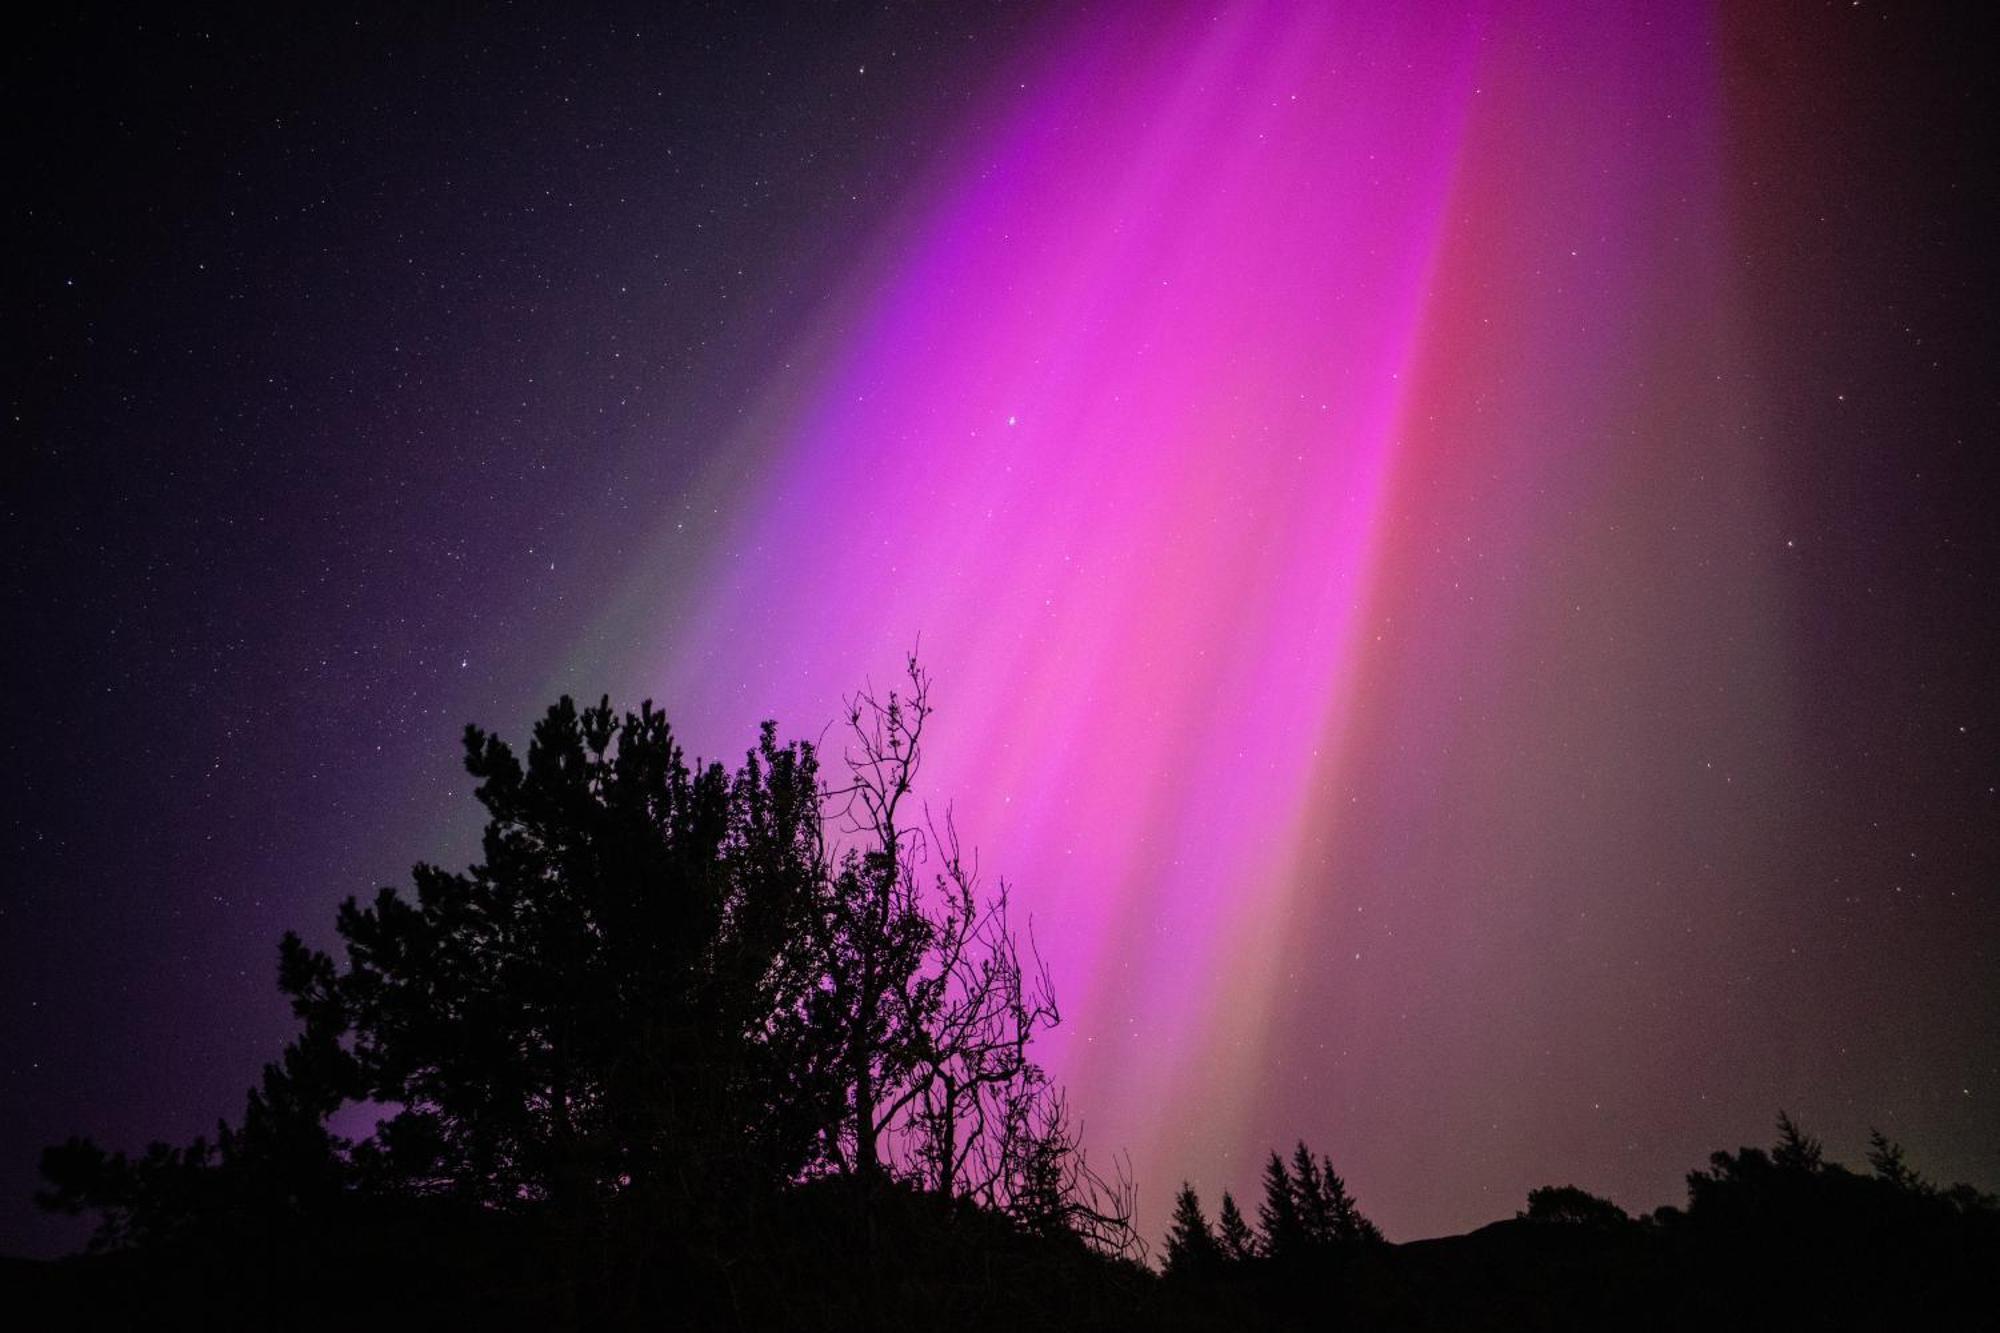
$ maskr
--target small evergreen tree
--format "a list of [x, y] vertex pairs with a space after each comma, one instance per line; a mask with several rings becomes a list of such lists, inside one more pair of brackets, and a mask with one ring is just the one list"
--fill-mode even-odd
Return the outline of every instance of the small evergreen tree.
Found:
[[1332, 1243], [1334, 1236], [1334, 1221], [1331, 1202], [1317, 1163], [1304, 1142], [1300, 1141], [1296, 1145], [1291, 1164], [1292, 1193], [1295, 1203], [1302, 1240], [1309, 1246], [1322, 1247]]
[[1901, 1145], [1890, 1140], [1878, 1129], [1870, 1128], [1867, 1158], [1875, 1178], [1901, 1191], [1916, 1193], [1928, 1193], [1932, 1188], [1917, 1171], [1908, 1165]]
[[1382, 1244], [1384, 1239], [1378, 1227], [1362, 1214], [1342, 1179], [1334, 1170], [1330, 1159], [1322, 1157], [1321, 1184], [1325, 1199], [1324, 1208], [1330, 1219], [1330, 1239], [1335, 1246], [1358, 1247]]
[[1778, 1117], [1779, 1142], [1772, 1154], [1772, 1162], [1781, 1169], [1811, 1174], [1820, 1171], [1824, 1164], [1823, 1146], [1817, 1138], [1805, 1134], [1789, 1114], [1781, 1110]]
[[1273, 1150], [1266, 1164], [1264, 1175], [1265, 1198], [1260, 1207], [1261, 1250], [1272, 1259], [1287, 1260], [1296, 1257], [1304, 1244], [1299, 1205], [1293, 1181], [1278, 1153]]
[[1169, 1277], [1183, 1278], [1210, 1274], [1220, 1267], [1223, 1251], [1202, 1210], [1198, 1196], [1191, 1183], [1184, 1181], [1178, 1193], [1166, 1247], [1165, 1270]]
[[1234, 1263], [1242, 1263], [1256, 1257], [1258, 1253], [1257, 1240], [1231, 1193], [1225, 1190], [1222, 1196], [1217, 1225], [1217, 1240], [1225, 1260]]

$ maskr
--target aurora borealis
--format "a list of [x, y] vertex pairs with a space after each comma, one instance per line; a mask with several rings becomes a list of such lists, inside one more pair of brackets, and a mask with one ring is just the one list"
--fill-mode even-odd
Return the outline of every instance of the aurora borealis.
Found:
[[[661, 702], [695, 752], [732, 757], [764, 718], [815, 737], [864, 678], [885, 684], [919, 643], [940, 707], [924, 787], [1032, 916], [1066, 1019], [1046, 1050], [1099, 1154], [1129, 1152], [1154, 1225], [1180, 1178], [1245, 1193], [1267, 1148], [1304, 1137], [1328, 1153], [1395, 1239], [1474, 1227], [1561, 1175], [1638, 1210], [1669, 1201], [1711, 1147], [1760, 1140], [1782, 1105], [1846, 1151], [1880, 1123], [1944, 1179], [2000, 1179], [1991, 487], [1990, 167], [1977, 160], [1954, 34], [1859, 8], [1521, 4], [1119, 6], [610, 20], [561, 31], [515, 15], [469, 31], [358, 25], [319, 59], [270, 30], [229, 35], [231, 75], [193, 27], [114, 43], [113, 61], [193, 60], [212, 80], [141, 82], [185, 117], [145, 129], [135, 93], [46, 153], [120, 144], [94, 185], [57, 175], [20, 215], [42, 353], [12, 399], [32, 460], [11, 499], [16, 601], [36, 652], [8, 751], [22, 788], [4, 933], [9, 1145], [83, 1128], [114, 1142], [228, 1113], [286, 1018], [268, 983], [272, 941], [416, 859], [465, 860], [465, 792], [451, 748], [465, 720], [514, 732], [555, 692]], [[114, 190], [144, 189], [136, 217], [70, 227]], [[84, 58], [79, 29], [37, 47], [54, 76]], [[52, 748], [92, 756], [70, 772], [38, 770]]]

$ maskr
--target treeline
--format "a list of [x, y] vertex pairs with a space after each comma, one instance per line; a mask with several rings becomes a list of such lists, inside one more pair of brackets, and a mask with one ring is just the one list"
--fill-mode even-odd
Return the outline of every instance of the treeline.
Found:
[[1639, 1216], [1571, 1184], [1536, 1188], [1516, 1216], [1464, 1236], [1390, 1246], [1366, 1219], [1328, 1160], [1299, 1145], [1289, 1160], [1270, 1155], [1255, 1224], [1226, 1190], [1212, 1219], [1191, 1184], [1180, 1188], [1163, 1252], [1167, 1315], [1189, 1327], [1412, 1329], [1918, 1328], [1986, 1325], [2000, 1306], [2000, 1199], [1967, 1185], [1939, 1186], [1916, 1172], [1897, 1143], [1873, 1131], [1862, 1171], [1829, 1160], [1821, 1143], [1781, 1112], [1774, 1146], [1713, 1153], [1706, 1168], [1689, 1172], [1687, 1201]]
[[1382, 1232], [1361, 1212], [1329, 1158], [1316, 1159], [1303, 1141], [1298, 1143], [1289, 1164], [1274, 1150], [1265, 1165], [1258, 1227], [1253, 1230], [1230, 1192], [1223, 1191], [1217, 1220], [1212, 1226], [1191, 1183], [1181, 1183], [1164, 1249], [1164, 1270], [1169, 1278], [1203, 1278], [1219, 1275], [1232, 1266], [1245, 1267], [1266, 1261], [1277, 1264], [1325, 1264], [1384, 1243]]
[[[1534, 1191], [1521, 1217], [1456, 1240], [1390, 1246], [1324, 1154], [1270, 1155], [1254, 1223], [1227, 1191], [1212, 1219], [1191, 1184], [1182, 1184], [1156, 1272], [1133, 1225], [1133, 1182], [1095, 1170], [1033, 1043], [1060, 1018], [1052, 980], [1011, 922], [1006, 884], [984, 885], [948, 814], [913, 805], [931, 709], [928, 678], [913, 658], [897, 691], [851, 699], [838, 762], [767, 727], [737, 767], [688, 764], [661, 712], [555, 704], [525, 750], [468, 727], [464, 759], [487, 817], [479, 861], [461, 873], [419, 864], [410, 884], [340, 906], [334, 953], [285, 936], [278, 975], [300, 1029], [248, 1094], [243, 1115], [205, 1138], [128, 1155], [77, 1137], [43, 1152], [43, 1207], [96, 1218], [91, 1260], [0, 1271], [1, 1298], [47, 1323], [313, 1327], [385, 1325], [800, 1327], [1664, 1327], [1908, 1317], [1987, 1297], [2000, 1267], [2000, 1213], [1990, 1195], [1928, 1183], [1879, 1135], [1864, 1175], [1836, 1165], [1787, 1118], [1774, 1149], [1719, 1153], [1690, 1179], [1689, 1204], [1638, 1218], [1569, 1185]], [[378, 1118], [359, 1139], [335, 1131], [357, 1105]]]

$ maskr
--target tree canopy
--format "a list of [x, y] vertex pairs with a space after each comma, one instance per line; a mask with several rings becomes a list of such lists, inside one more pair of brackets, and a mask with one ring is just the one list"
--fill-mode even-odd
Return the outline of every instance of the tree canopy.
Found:
[[[840, 780], [826, 780], [814, 745], [781, 742], [768, 722], [739, 766], [689, 765], [664, 715], [646, 701], [635, 713], [559, 700], [536, 725], [524, 759], [502, 738], [469, 726], [463, 751], [487, 820], [479, 861], [460, 873], [418, 864], [410, 885], [343, 902], [335, 919], [340, 957], [288, 933], [280, 944], [279, 983], [302, 1027], [250, 1096], [241, 1123], [181, 1149], [157, 1144], [135, 1160], [75, 1139], [44, 1154], [48, 1207], [100, 1213], [99, 1245], [133, 1244], [278, 1202], [295, 1214], [339, 1196], [437, 1198], [494, 1209], [544, 1208], [574, 1218], [637, 1203], [681, 1216], [715, 1198], [833, 1175], [894, 1182], [987, 1207], [1032, 1230], [1080, 1235], [1113, 1250], [1132, 1246], [1129, 1187], [1108, 1184], [1088, 1167], [1059, 1092], [1032, 1057], [1033, 1037], [1059, 1020], [1047, 972], [1016, 942], [1005, 885], [984, 889], [949, 817], [912, 806], [930, 709], [928, 677], [912, 657], [898, 691], [852, 698]], [[335, 1111], [353, 1102], [381, 1108], [375, 1131], [352, 1143], [327, 1128]]]

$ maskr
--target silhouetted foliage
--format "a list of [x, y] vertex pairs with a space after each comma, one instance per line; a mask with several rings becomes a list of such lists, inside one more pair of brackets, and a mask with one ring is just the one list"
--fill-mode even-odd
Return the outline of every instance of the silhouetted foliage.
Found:
[[1219, 1210], [1216, 1231], [1219, 1247], [1225, 1260], [1239, 1265], [1259, 1256], [1259, 1249], [1255, 1236], [1231, 1193], [1225, 1189]]
[[1906, 1327], [1957, 1307], [1965, 1292], [1968, 1266], [1984, 1266], [1989, 1287], [2000, 1265], [2000, 1211], [1992, 1198], [1968, 1187], [1936, 1192], [1905, 1164], [1900, 1148], [1878, 1132], [1871, 1135], [1872, 1175], [1864, 1176], [1826, 1160], [1821, 1144], [1781, 1113], [1777, 1142], [1769, 1152], [1755, 1148], [1711, 1154], [1709, 1169], [1690, 1173], [1686, 1212], [1662, 1210], [1658, 1222], [1710, 1277], [1707, 1289], [1763, 1316], [1844, 1322], [1866, 1318]]
[[[863, 1201], [895, 1185], [991, 1212], [1024, 1234], [1136, 1253], [1130, 1180], [1106, 1181], [1089, 1168], [1061, 1093], [1029, 1055], [1034, 1036], [1059, 1021], [1046, 970], [1016, 943], [1005, 885], [986, 893], [949, 819], [909, 816], [930, 708], [928, 678], [911, 658], [903, 691], [851, 700], [844, 781], [824, 782], [813, 745], [780, 743], [770, 723], [737, 770], [687, 764], [664, 716], [647, 702], [634, 714], [558, 701], [537, 724], [525, 757], [476, 726], [465, 733], [465, 762], [488, 817], [480, 861], [461, 874], [419, 864], [411, 887], [343, 903], [335, 920], [344, 958], [284, 936], [278, 978], [302, 1029], [249, 1095], [241, 1122], [181, 1149], [157, 1144], [135, 1160], [77, 1139], [44, 1152], [45, 1207], [99, 1214], [96, 1248], [129, 1248], [311, 1227], [356, 1207], [473, 1209], [543, 1217], [557, 1228], [573, 1287], [586, 1232], [640, 1225], [690, 1244], [719, 1227], [739, 1235], [778, 1195], [815, 1176], [853, 1176]], [[373, 1134], [351, 1143], [329, 1132], [330, 1116], [351, 1102], [381, 1109]]]
[[157, 1141], [135, 1160], [121, 1153], [109, 1154], [89, 1140], [75, 1137], [43, 1150], [39, 1168], [48, 1185], [35, 1196], [44, 1209], [73, 1215], [94, 1209], [101, 1213], [101, 1221], [89, 1244], [93, 1250], [162, 1243], [180, 1237], [211, 1209], [208, 1186], [217, 1178], [214, 1147], [202, 1138], [181, 1149]]
[[1065, 1101], [1027, 1052], [1036, 1033], [1060, 1022], [1053, 986], [1032, 950], [1025, 960], [1010, 922], [1008, 887], [982, 892], [977, 865], [963, 850], [950, 813], [911, 819], [907, 804], [922, 762], [924, 730], [931, 714], [928, 677], [911, 657], [903, 688], [880, 699], [867, 690], [848, 701], [847, 782], [825, 794], [842, 832], [855, 839], [826, 880], [830, 890], [818, 924], [819, 1001], [833, 1013], [822, 1046], [835, 1052], [846, 1104], [837, 1129], [822, 1136], [821, 1166], [871, 1177], [883, 1169], [885, 1157], [925, 1188], [1010, 1213], [1037, 1232], [1072, 1231], [1114, 1252], [1137, 1251], [1130, 1180], [1106, 1181], [1090, 1169]]
[[1289, 1167], [1275, 1151], [1267, 1161], [1264, 1174], [1265, 1199], [1260, 1208], [1261, 1254], [1284, 1262], [1338, 1250], [1353, 1250], [1383, 1243], [1380, 1231], [1361, 1212], [1328, 1158], [1316, 1159], [1302, 1141], [1297, 1144]]
[[1318, 1163], [1301, 1141], [1296, 1147], [1290, 1166], [1290, 1191], [1297, 1217], [1299, 1241], [1304, 1245], [1323, 1246], [1332, 1243], [1334, 1233], [1333, 1200], [1324, 1183]]
[[1324, 1201], [1323, 1208], [1330, 1222], [1327, 1244], [1350, 1248], [1365, 1248], [1383, 1243], [1384, 1237], [1375, 1224], [1363, 1215], [1346, 1187], [1343, 1179], [1334, 1171], [1330, 1160], [1323, 1158], [1319, 1175]]
[[[259, 1085], [248, 1092], [241, 1125], [218, 1124], [215, 1139], [198, 1138], [182, 1148], [155, 1141], [137, 1158], [106, 1152], [87, 1139], [75, 1138], [43, 1151], [39, 1167], [48, 1187], [35, 1196], [44, 1209], [73, 1215], [95, 1211], [100, 1222], [89, 1243], [94, 1250], [173, 1242], [205, 1228], [263, 1229], [300, 1218], [338, 1195], [345, 1184], [344, 1144], [325, 1125], [352, 1080], [352, 1059], [340, 1043], [339, 1016], [321, 1006], [294, 1001], [305, 1029], [262, 1074]], [[288, 934], [280, 950], [280, 984], [303, 987], [311, 965], [306, 951]]]
[[1878, 1129], [1871, 1129], [1867, 1157], [1875, 1178], [1901, 1192], [1913, 1194], [1931, 1193], [1931, 1186], [1907, 1164], [1902, 1147], [1891, 1141]]
[[466, 734], [467, 766], [489, 815], [482, 862], [461, 875], [419, 865], [413, 900], [386, 888], [366, 907], [350, 899], [338, 916], [348, 967], [314, 953], [295, 971], [294, 1007], [337, 1009], [353, 1032], [354, 1096], [398, 1108], [353, 1155], [356, 1176], [373, 1188], [453, 1196], [500, 1207], [544, 1199], [562, 1211], [585, 1212], [617, 1193], [683, 1189], [690, 1161], [710, 1172], [778, 1180], [800, 1170], [812, 1154], [814, 1131], [831, 1117], [839, 1086], [816, 1049], [810, 1005], [816, 970], [796, 946], [811, 930], [821, 853], [816, 759], [808, 746], [779, 747], [769, 726], [733, 779], [718, 765], [690, 770], [663, 716], [648, 705], [620, 720], [606, 702], [580, 712], [565, 698], [537, 725], [524, 767], [505, 743], [473, 727]]
[[1259, 1209], [1260, 1249], [1263, 1255], [1274, 1260], [1285, 1260], [1297, 1256], [1305, 1246], [1305, 1236], [1299, 1203], [1292, 1178], [1279, 1154], [1274, 1150], [1268, 1158], [1263, 1175], [1264, 1197]]
[[1225, 1254], [1204, 1214], [1197, 1194], [1191, 1184], [1184, 1181], [1177, 1195], [1165, 1251], [1165, 1271], [1169, 1277], [1209, 1277], [1219, 1270]]
[[[1571, 1184], [1532, 1190], [1523, 1213], [1465, 1236], [1389, 1246], [1325, 1155], [1269, 1155], [1255, 1230], [1227, 1191], [1212, 1225], [1190, 1183], [1176, 1195], [1162, 1280], [1136, 1261], [1130, 1178], [1103, 1179], [1088, 1166], [1063, 1095], [1032, 1057], [1033, 1037], [1059, 1020], [1050, 978], [1010, 925], [1006, 885], [986, 891], [949, 818], [910, 808], [930, 709], [927, 679], [912, 660], [901, 690], [852, 699], [840, 782], [824, 780], [814, 746], [781, 743], [768, 723], [737, 769], [687, 764], [662, 714], [558, 703], [537, 724], [525, 757], [476, 727], [465, 733], [466, 764], [488, 816], [480, 861], [460, 874], [418, 865], [412, 887], [341, 905], [338, 956], [284, 936], [278, 977], [300, 1029], [247, 1095], [241, 1119], [181, 1148], [157, 1143], [133, 1157], [76, 1138], [43, 1151], [44, 1207], [99, 1217], [92, 1258], [38, 1270], [0, 1264], [26, 1325], [417, 1326], [1052, 1327], [1656, 1328], [1901, 1327], [1972, 1323], [2000, 1307], [2000, 1200], [1966, 1185], [1934, 1186], [1882, 1132], [1870, 1132], [1865, 1175], [1828, 1160], [1823, 1144], [1781, 1112], [1774, 1146], [1716, 1153], [1688, 1178], [1688, 1202], [1641, 1220]], [[380, 1113], [373, 1132], [352, 1143], [329, 1129], [336, 1111], [357, 1103]]]
[[1631, 1219], [1624, 1209], [1612, 1202], [1573, 1186], [1543, 1186], [1529, 1192], [1527, 1209], [1517, 1216], [1526, 1221], [1602, 1227], [1630, 1224]]
[[1811, 1173], [1820, 1170], [1823, 1164], [1823, 1146], [1819, 1140], [1804, 1133], [1788, 1114], [1781, 1110], [1778, 1115], [1779, 1140], [1772, 1154], [1773, 1160], [1780, 1169], [1800, 1173]]

